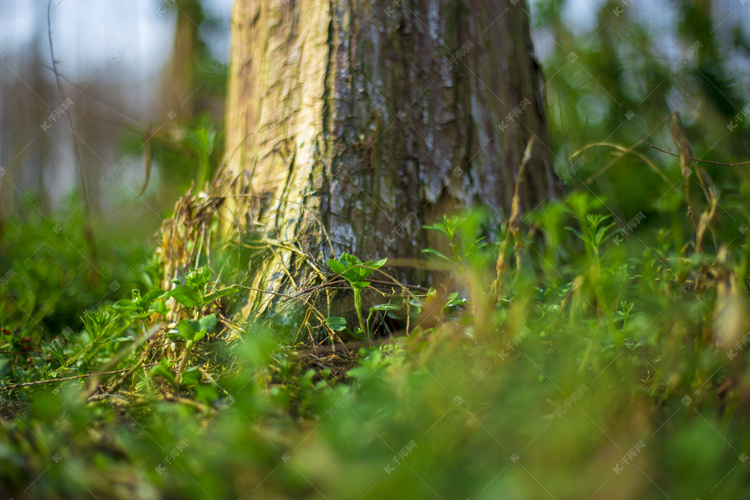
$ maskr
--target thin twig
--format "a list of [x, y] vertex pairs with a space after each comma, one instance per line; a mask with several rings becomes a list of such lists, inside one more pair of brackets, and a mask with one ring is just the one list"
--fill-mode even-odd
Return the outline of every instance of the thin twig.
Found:
[[[606, 165], [590, 176], [584, 183], [587, 186], [591, 184], [595, 179], [604, 173], [622, 158], [633, 151], [636, 146], [654, 132], [663, 126], [671, 117], [671, 115], [656, 126], [641, 136], [630, 146], [626, 149], [621, 151], [620, 155], [613, 159]], [[571, 155], [571, 159], [583, 152], [588, 147], [585, 147], [575, 152]], [[582, 185], [578, 185], [573, 189], [574, 191], [581, 189]]]
[[429, 289], [419, 285], [405, 284], [401, 283], [397, 281], [386, 281], [380, 280], [368, 279], [368, 281], [374, 284], [378, 284], [388, 286], [397, 286], [403, 288], [413, 289], [427, 292]]
[[505, 256], [510, 238], [512, 237], [514, 241], [514, 253], [516, 261], [516, 269], [519, 273], [521, 265], [521, 238], [519, 237], [520, 195], [520, 191], [524, 176], [525, 169], [530, 158], [534, 142], [533, 137], [527, 144], [522, 161], [517, 174], [513, 198], [512, 199], [511, 214], [508, 221], [506, 235], [501, 245], [496, 263], [496, 278], [492, 285], [492, 293], [496, 301], [499, 301], [502, 295], [503, 279], [508, 266]]
[[[728, 163], [705, 160], [693, 158], [688, 159], [691, 161], [709, 164], [715, 165], [726, 166], [736, 166], [749, 165], [750, 161], [741, 162], [737, 163]], [[679, 155], [665, 150], [658, 147], [652, 144], [647, 142], [647, 145], [656, 150], [675, 157], [679, 158]]]
[[[44, 384], [61, 382], [86, 378], [97, 376], [110, 375], [125, 372], [131, 369], [130, 367], [113, 371], [98, 373], [92, 373], [54, 379], [49, 379], [16, 384], [3, 387], [0, 387], [0, 392], [1, 392], [17, 388]], [[158, 363], [148, 365], [144, 365], [144, 367], [151, 367], [157, 365]]]
[[393, 335], [378, 339], [365, 340], [346, 342], [342, 342], [319, 346], [314, 346], [306, 348], [296, 352], [296, 354], [302, 356], [331, 354], [336, 353], [340, 350], [348, 354], [353, 351], [362, 347], [376, 346], [391, 343], [397, 343], [402, 338], [406, 338], [406, 331], [403, 330]]
[[341, 280], [336, 280], [328, 282], [322, 284], [307, 288], [301, 291], [292, 297], [297, 297], [317, 291], [323, 288], [329, 287], [341, 284], [346, 283], [346, 280], [340, 279]]
[[[122, 361], [134, 351], [152, 339], [155, 335], [165, 327], [161, 324], [157, 324], [152, 327], [151, 332], [145, 334], [130, 347], [122, 350], [119, 354], [104, 365], [105, 369], [116, 365]], [[87, 398], [92, 396], [96, 391], [99, 384], [95, 382], [91, 383], [87, 389]], [[106, 372], [101, 372], [93, 375], [97, 376], [106, 374]]]

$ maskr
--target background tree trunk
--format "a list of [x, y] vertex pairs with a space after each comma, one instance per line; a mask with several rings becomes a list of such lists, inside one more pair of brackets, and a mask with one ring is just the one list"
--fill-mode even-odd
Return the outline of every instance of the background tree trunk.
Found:
[[[170, 60], [164, 68], [160, 85], [160, 102], [167, 112], [173, 112], [175, 117], [182, 123], [189, 123], [195, 116], [195, 105], [194, 98], [197, 91], [195, 81], [196, 65], [199, 61], [205, 48], [200, 38], [200, 26], [204, 19], [203, 9], [200, 0], [177, 0], [174, 5], [176, 13], [176, 25], [174, 39], [174, 44]], [[167, 3], [162, 3], [159, 8], [165, 12]]]
[[[456, 208], [480, 205], [493, 209], [498, 222], [509, 214], [516, 174], [527, 142], [535, 136], [536, 144], [521, 194], [521, 206], [528, 211], [555, 192], [555, 179], [548, 156], [540, 69], [534, 58], [525, 1], [497, 0], [373, 0], [358, 2], [338, 0], [237, 0], [233, 12], [231, 61], [227, 119], [227, 183], [223, 189], [236, 196], [225, 206], [232, 224], [259, 231], [273, 240], [294, 242], [304, 254], [323, 260], [346, 251], [363, 258], [416, 257], [431, 244], [423, 226]], [[301, 290], [313, 272], [300, 254], [277, 246], [256, 274], [255, 287], [268, 290]], [[394, 273], [403, 280], [420, 279], [414, 269]]]

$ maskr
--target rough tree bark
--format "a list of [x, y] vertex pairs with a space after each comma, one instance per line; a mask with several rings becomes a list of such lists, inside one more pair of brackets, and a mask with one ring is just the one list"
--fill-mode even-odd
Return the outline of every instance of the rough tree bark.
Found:
[[[521, 0], [236, 0], [233, 13], [230, 78], [227, 117], [227, 175], [223, 189], [233, 196], [225, 208], [226, 220], [236, 227], [250, 228], [276, 240], [296, 242], [304, 253], [323, 260], [346, 250], [362, 258], [417, 257], [432, 243], [422, 227], [452, 209], [480, 204], [493, 209], [499, 218], [509, 215], [516, 174], [528, 140], [537, 138], [521, 194], [521, 206], [528, 211], [555, 192], [555, 180], [548, 157], [540, 68], [534, 59], [525, 1]], [[301, 290], [313, 272], [301, 254], [278, 246], [255, 275], [255, 287], [267, 290]], [[417, 279], [414, 270], [399, 270], [399, 279]], [[260, 297], [253, 297], [250, 307], [257, 307]]]

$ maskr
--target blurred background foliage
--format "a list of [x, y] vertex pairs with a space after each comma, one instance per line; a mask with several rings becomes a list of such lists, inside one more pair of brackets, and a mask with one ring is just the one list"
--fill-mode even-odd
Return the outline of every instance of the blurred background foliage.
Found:
[[[136, 284], [151, 286], [138, 278], [139, 267], [153, 256], [155, 234], [178, 200], [192, 185], [210, 180], [223, 153], [222, 127], [228, 58], [228, 29], [231, 1], [215, 0], [204, 2], [198, 0], [121, 2], [103, 7], [87, 1], [51, 4], [51, 31], [64, 97], [59, 94], [50, 60], [47, 18], [48, 1], [6, 2], [0, 8], [6, 29], [2, 44], [2, 103], [0, 193], [0, 275], [13, 276], [0, 299], [7, 311], [5, 321], [38, 324], [35, 338], [55, 336], [52, 332], [81, 327], [80, 312], [105, 301], [119, 298]], [[72, 131], [66, 120], [65, 112], [71, 113]], [[66, 97], [73, 105], [63, 107]], [[80, 26], [71, 33], [69, 26]]]
[[[606, 147], [586, 151], [583, 160], [569, 160], [571, 154], [587, 144], [604, 142], [630, 146], [641, 140], [636, 150], [652, 159], [673, 183], [681, 179], [679, 160], [647, 147], [646, 142], [676, 153], [669, 135], [669, 123], [663, 124], [672, 112], [679, 112], [696, 158], [727, 163], [743, 161], [750, 157], [747, 133], [748, 121], [743, 111], [748, 101], [748, 39], [747, 9], [740, 3], [719, 1], [675, 2], [598, 2], [598, 9], [584, 17], [594, 17], [584, 29], [569, 21], [577, 11], [570, 12], [572, 1], [535, 2], [534, 23], [539, 47], [543, 49], [544, 71], [547, 81], [548, 118], [555, 144], [554, 151], [559, 173], [572, 187], [590, 178], [597, 170], [611, 161], [615, 151]], [[680, 185], [673, 189], [634, 156], [624, 156], [619, 162], [590, 186], [610, 200], [609, 208], [627, 220], [640, 211], [650, 215], [671, 213], [680, 203]], [[704, 169], [723, 187], [733, 186], [738, 189], [748, 185], [746, 167], [704, 165]], [[733, 190], [722, 194], [731, 198], [738, 193]]]

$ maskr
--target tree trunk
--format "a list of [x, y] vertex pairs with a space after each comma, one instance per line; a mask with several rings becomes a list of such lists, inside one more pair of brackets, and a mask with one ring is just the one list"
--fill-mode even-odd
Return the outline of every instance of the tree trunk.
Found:
[[[194, 97], [197, 91], [195, 81], [196, 65], [204, 49], [200, 39], [200, 26], [204, 19], [202, 7], [199, 0], [177, 0], [174, 6], [177, 13], [173, 50], [169, 61], [165, 66], [161, 77], [159, 101], [165, 110], [162, 114], [169, 113], [181, 123], [189, 123], [195, 116], [195, 106]], [[168, 2], [161, 2], [157, 12], [161, 15], [167, 12]]]
[[[233, 13], [230, 79], [227, 116], [227, 174], [223, 188], [231, 197], [225, 212], [233, 225], [261, 232], [272, 242], [289, 242], [302, 252], [291, 251], [284, 245], [272, 248], [261, 269], [255, 272], [255, 287], [271, 291], [300, 291], [315, 273], [308, 262], [350, 252], [363, 259], [389, 257], [414, 258], [432, 242], [422, 226], [457, 208], [480, 205], [490, 208], [499, 220], [508, 217], [518, 169], [528, 140], [537, 138], [520, 194], [521, 208], [528, 211], [555, 193], [555, 178], [547, 155], [541, 69], [534, 58], [525, 1], [512, 0], [372, 0], [359, 2], [338, 0], [236, 0]], [[420, 279], [418, 270], [393, 271], [400, 280]], [[250, 307], [257, 307], [264, 297], [252, 297]]]

